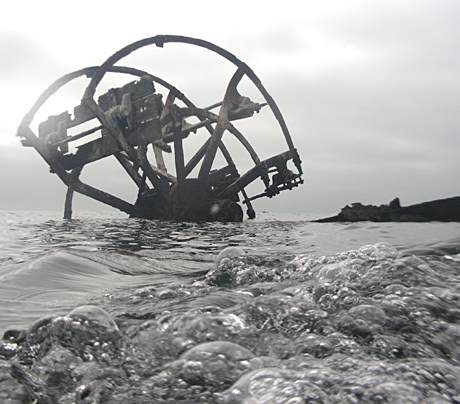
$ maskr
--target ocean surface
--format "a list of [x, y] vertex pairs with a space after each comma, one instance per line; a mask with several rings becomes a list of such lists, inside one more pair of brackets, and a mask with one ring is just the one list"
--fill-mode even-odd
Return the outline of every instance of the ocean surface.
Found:
[[309, 403], [460, 403], [460, 223], [314, 223], [310, 220], [329, 215], [259, 213], [257, 218], [239, 223], [180, 223], [130, 219], [119, 213], [75, 212], [73, 221], [62, 220], [60, 212], [0, 211], [0, 337], [0, 402], [11, 403], [280, 403], [292, 404]]

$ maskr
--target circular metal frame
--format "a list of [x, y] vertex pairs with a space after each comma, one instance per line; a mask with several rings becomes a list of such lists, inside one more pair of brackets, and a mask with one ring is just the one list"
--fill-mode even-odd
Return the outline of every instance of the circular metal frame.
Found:
[[[68, 143], [102, 128], [116, 141], [120, 152], [115, 155], [139, 188], [138, 200], [149, 187], [146, 183], [147, 178], [155, 194], [161, 201], [163, 213], [158, 217], [171, 218], [207, 218], [206, 214], [190, 215], [181, 215], [180, 210], [187, 210], [187, 205], [196, 205], [198, 211], [205, 205], [208, 210], [210, 201], [229, 198], [234, 201], [238, 200], [237, 193], [242, 192], [244, 201], [248, 207], [248, 214], [252, 217], [250, 200], [262, 196], [273, 196], [283, 189], [290, 189], [302, 182], [300, 160], [284, 120], [276, 104], [253, 71], [244, 63], [227, 51], [207, 41], [182, 36], [160, 35], [135, 42], [125, 47], [107, 59], [102, 65], [85, 68], [63, 76], [46, 89], [23, 119], [18, 131], [19, 136], [26, 138], [26, 143], [34, 147], [49, 165], [52, 172], [56, 173], [68, 187], [65, 217], [71, 217], [71, 201], [74, 190], [136, 216], [137, 203], [133, 205], [81, 182], [79, 176], [84, 166], [74, 168], [70, 172], [62, 164], [62, 157], [57, 150], [58, 145], [66, 154]], [[121, 73], [148, 79], [170, 91], [161, 109], [172, 117], [173, 129], [167, 140], [174, 143], [175, 177], [166, 172], [166, 167], [158, 162], [158, 146], [152, 142], [158, 165], [152, 164], [147, 157], [148, 144], [136, 146], [128, 141], [124, 129], [112, 117], [110, 111], [104, 110], [94, 99], [95, 91], [107, 72]], [[229, 82], [222, 102], [214, 105], [221, 108], [217, 115], [208, 109], [199, 108], [175, 87], [166, 81], [143, 70], [115, 65], [126, 56], [144, 47], [151, 45], [162, 47], [167, 43], [183, 43], [202, 47], [218, 54], [238, 67]], [[36, 136], [30, 126], [36, 114], [46, 101], [62, 87], [80, 76], [87, 76], [90, 80], [80, 104], [90, 109], [101, 125], [93, 130], [49, 144]], [[248, 77], [260, 92], [277, 120], [288, 146], [288, 151], [262, 162], [254, 149], [246, 138], [231, 122], [235, 117], [235, 108], [245, 99], [237, 92], [237, 87], [243, 76]], [[193, 116], [201, 122], [194, 127], [205, 127], [210, 136], [191, 159], [185, 165], [182, 142], [188, 135], [183, 125], [184, 119]], [[254, 167], [241, 178], [231, 157], [221, 138], [225, 131], [232, 133], [248, 152]], [[228, 165], [226, 169], [217, 170], [220, 176], [228, 176], [232, 181], [217, 185], [211, 174], [217, 177], [212, 169], [217, 149], [220, 149]], [[244, 188], [258, 176], [265, 182], [266, 192], [252, 198], [247, 197]], [[292, 159], [299, 173], [293, 176], [287, 173], [286, 162]], [[244, 117], [250, 116], [264, 105], [252, 103], [256, 109], [243, 111]], [[202, 161], [197, 179], [190, 179], [190, 173]], [[275, 167], [277, 179], [270, 185], [269, 172]], [[174, 103], [175, 99], [180, 100], [186, 107], [179, 107]]]

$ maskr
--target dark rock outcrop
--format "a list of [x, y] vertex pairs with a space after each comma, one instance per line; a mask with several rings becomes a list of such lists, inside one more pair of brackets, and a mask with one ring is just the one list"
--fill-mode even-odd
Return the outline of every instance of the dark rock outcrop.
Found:
[[396, 198], [387, 205], [376, 206], [374, 205], [363, 205], [360, 203], [354, 203], [350, 206], [345, 206], [338, 215], [317, 220], [315, 221], [320, 223], [333, 222], [353, 222], [362, 221], [385, 222], [418, 222], [439, 221], [443, 222], [456, 221], [460, 221], [460, 197], [454, 197], [445, 199], [438, 200], [402, 207], [398, 198]]

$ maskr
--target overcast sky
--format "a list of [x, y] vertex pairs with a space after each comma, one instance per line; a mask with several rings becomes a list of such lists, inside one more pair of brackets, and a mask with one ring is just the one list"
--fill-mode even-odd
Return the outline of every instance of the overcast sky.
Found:
[[[159, 34], [183, 35], [208, 40], [233, 53], [253, 69], [280, 108], [303, 162], [305, 184], [295, 190], [255, 203], [256, 210], [336, 213], [346, 204], [359, 201], [365, 204], [383, 204], [398, 196], [403, 205], [460, 195], [460, 2], [437, 0], [355, 1], [343, 0], [262, 2], [249, 0], [226, 2], [190, 1], [148, 1], [126, 2], [86, 1], [68, 2], [44, 0], [33, 2], [10, 2], [0, 15], [0, 209], [62, 210], [66, 188], [56, 176], [48, 173], [48, 167], [33, 148], [23, 148], [15, 136], [19, 122], [45, 88], [62, 75], [84, 67], [101, 64], [117, 50], [137, 40]], [[234, 70], [230, 65], [209, 52], [189, 45], [167, 44], [164, 49], [150, 47], [122, 63], [143, 68], [172, 82], [201, 107], [219, 101]], [[267, 112], [243, 124], [243, 132], [264, 158], [287, 150], [280, 131]], [[107, 164], [82, 179], [87, 182], [134, 202], [136, 194], [126, 175], [110, 174], [115, 168]], [[49, 107], [53, 115], [78, 104], [88, 81], [84, 80]], [[79, 196], [74, 203], [74, 211], [107, 209], [104, 205]]]

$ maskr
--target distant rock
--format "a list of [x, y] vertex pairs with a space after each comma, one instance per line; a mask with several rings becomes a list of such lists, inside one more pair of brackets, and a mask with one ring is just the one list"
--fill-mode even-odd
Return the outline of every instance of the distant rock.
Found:
[[360, 203], [354, 203], [350, 206], [345, 206], [338, 215], [317, 220], [315, 222], [325, 223], [330, 222], [355, 222], [362, 221], [385, 222], [418, 222], [439, 221], [443, 222], [460, 221], [460, 197], [455, 197], [438, 200], [402, 207], [398, 198], [396, 198], [387, 205], [376, 206], [374, 205], [363, 205]]

